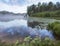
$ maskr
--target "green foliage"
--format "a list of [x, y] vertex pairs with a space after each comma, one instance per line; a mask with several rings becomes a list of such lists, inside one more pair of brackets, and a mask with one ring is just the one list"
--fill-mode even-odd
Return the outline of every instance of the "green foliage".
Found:
[[50, 11], [42, 12], [41, 12], [30, 14], [31, 17], [60, 17], [60, 10], [56, 10], [58, 11], [54, 11], [48, 12]]
[[19, 46], [19, 44], [20, 44], [18, 40], [17, 40], [15, 44], [15, 46]]
[[60, 36], [60, 22], [56, 22], [48, 24], [47, 29], [52, 31], [54, 33], [55, 37], [57, 37], [59, 40]]
[[58, 11], [57, 10], [56, 15], [58, 15], [59, 18], [60, 16], [60, 11]]
[[53, 27], [55, 28], [53, 28], [55, 33], [60, 36], [60, 24], [58, 24]]
[[37, 5], [33, 4], [33, 5], [27, 7], [27, 14], [34, 17], [60, 17], [60, 2], [56, 2], [56, 4], [52, 3], [54, 2], [44, 3], [44, 1], [41, 5], [40, 1]]
[[56, 42], [55, 46], [60, 46], [60, 40], [56, 41]]
[[60, 22], [56, 22], [52, 23], [49, 23], [47, 27], [48, 30], [53, 30], [54, 32], [54, 27], [58, 24], [60, 24]]
[[45, 17], [50, 17], [51, 16], [49, 12], [47, 12], [46, 14], [45, 12]]
[[[44, 39], [39, 38], [41, 37], [37, 37], [33, 39], [29, 37], [24, 38], [27, 39], [25, 41], [27, 42], [20, 43], [17, 39], [16, 43], [12, 44], [14, 43], [11, 44], [5, 43], [0, 42], [0, 46], [59, 46], [60, 45], [60, 41], [56, 42], [58, 41], [55, 42], [47, 37]], [[31, 39], [31, 40], [30, 41], [30, 39]]]
[[46, 46], [54, 46], [54, 41], [50, 39], [47, 37], [46, 37], [43, 42], [43, 45]]

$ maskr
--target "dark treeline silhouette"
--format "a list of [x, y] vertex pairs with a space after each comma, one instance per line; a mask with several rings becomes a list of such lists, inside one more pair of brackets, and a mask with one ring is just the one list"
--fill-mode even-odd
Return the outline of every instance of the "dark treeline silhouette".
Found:
[[27, 12], [29, 15], [33, 13], [35, 13], [47, 11], [53, 11], [60, 10], [60, 2], [52, 3], [54, 2], [44, 3], [45, 2], [41, 3], [40, 2], [36, 5], [34, 4], [32, 5], [27, 7]]

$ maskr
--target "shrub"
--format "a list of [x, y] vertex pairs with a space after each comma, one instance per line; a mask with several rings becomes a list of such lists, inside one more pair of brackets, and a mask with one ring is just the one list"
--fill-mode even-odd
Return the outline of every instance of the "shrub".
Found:
[[55, 30], [53, 29], [55, 25], [60, 24], [60, 22], [56, 22], [52, 23], [49, 23], [47, 27], [48, 30]]
[[57, 11], [56, 14], [59, 18], [60, 16], [60, 11]]
[[46, 14], [45, 12], [45, 17], [50, 17], [50, 13], [48, 11]]
[[58, 25], [55, 25], [53, 29], [54, 29], [55, 34], [60, 36], [60, 24], [56, 24]]
[[59, 40], [60, 36], [60, 22], [56, 22], [48, 24], [47, 29], [52, 31], [55, 37], [57, 37]]

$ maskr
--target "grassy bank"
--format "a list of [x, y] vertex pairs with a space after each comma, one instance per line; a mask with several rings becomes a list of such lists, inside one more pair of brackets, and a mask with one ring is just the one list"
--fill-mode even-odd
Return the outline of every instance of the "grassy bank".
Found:
[[38, 17], [49, 18], [60, 19], [60, 10], [56, 11], [51, 11], [41, 12], [30, 14], [30, 17]]

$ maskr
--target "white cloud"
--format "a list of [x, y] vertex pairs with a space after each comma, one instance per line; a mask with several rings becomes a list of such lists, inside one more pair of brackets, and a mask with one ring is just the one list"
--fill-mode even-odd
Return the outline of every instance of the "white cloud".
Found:
[[26, 9], [28, 9], [26, 7], [28, 6], [24, 6], [14, 5], [9, 5], [4, 3], [0, 3], [0, 11], [4, 10], [16, 13], [26, 13]]
[[55, 3], [58, 2], [56, 1], [60, 2], [60, 0], [26, 0], [26, 1], [29, 5], [33, 4], [37, 4], [39, 2], [43, 3], [44, 2], [48, 3], [49, 2], [51, 1]]
[[8, 0], [3, 0], [8, 3], [10, 1]]
[[[60, 0], [4, 0], [5, 2], [7, 2], [7, 3], [0, 2], [0, 11], [2, 11], [2, 10], [10, 11], [10, 12], [15, 12], [15, 13], [26, 13], [27, 12], [27, 6], [32, 5], [32, 4], [37, 4], [38, 2], [41, 2], [42, 3], [42, 2], [47, 2], [47, 3], [49, 2], [52, 1], [52, 2], [57, 2], [57, 1], [60, 1]], [[3, 1], [3, 0], [0, 0], [0, 1]], [[17, 2], [20, 1], [20, 2]], [[11, 5], [8, 5], [11, 4]], [[8, 4], [8, 3], [10, 3]], [[23, 5], [22, 5], [23, 4]]]
[[19, 4], [18, 1], [19, 0], [10, 0], [10, 3], [15, 4], [13, 5]]

